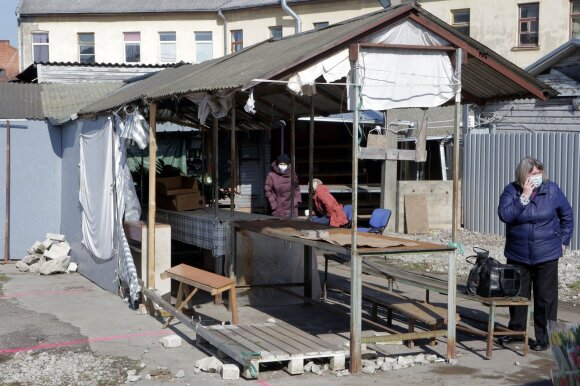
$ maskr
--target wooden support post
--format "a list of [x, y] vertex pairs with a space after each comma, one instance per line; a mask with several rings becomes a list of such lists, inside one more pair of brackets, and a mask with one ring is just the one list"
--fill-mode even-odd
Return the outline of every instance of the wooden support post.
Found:
[[10, 251], [9, 247], [10, 243], [10, 183], [11, 185], [10, 174], [11, 165], [10, 163], [11, 157], [10, 150], [11, 134], [10, 121], [6, 121], [6, 170], [5, 179], [6, 183], [5, 188], [5, 228], [4, 251], [4, 255], [3, 264], [7, 264], [9, 262], [10, 256], [9, 258]]
[[[389, 209], [394, 213], [398, 213], [397, 202], [397, 190], [398, 186], [397, 181], [397, 160], [386, 160], [382, 162], [380, 205], [383, 208]], [[392, 149], [397, 149], [397, 134], [396, 134], [386, 129], [387, 148]], [[386, 229], [389, 231], [395, 231], [396, 221], [390, 221], [387, 225]], [[384, 111], [384, 124], [386, 128], [388, 124], [387, 118], [388, 114]]]
[[149, 193], [148, 218], [148, 233], [147, 256], [147, 288], [155, 288], [155, 231], [156, 209], [156, 152], [157, 148], [156, 143], [156, 122], [157, 102], [150, 102], [149, 115], [150, 125], [149, 132], [149, 185], [148, 189]]
[[310, 98], [310, 115], [309, 138], [309, 188], [308, 207], [309, 215], [312, 215], [313, 209], [313, 204], [312, 200], [313, 196], [313, 188], [312, 181], [314, 177], [313, 174], [313, 169], [314, 147], [314, 97], [313, 94]]
[[296, 107], [296, 102], [294, 94], [292, 94], [291, 101], [292, 101], [291, 106], [291, 179], [290, 177], [291, 185], [290, 196], [291, 200], [290, 211], [290, 219], [294, 218], [295, 193], [294, 192], [295, 187], [298, 182], [294, 180], [294, 175], [296, 175], [295, 156], [295, 129], [296, 119], [295, 115]]
[[235, 268], [235, 255], [236, 253], [235, 249], [236, 245], [235, 241], [236, 233], [235, 227], [233, 226], [235, 206], [235, 194], [237, 187], [237, 171], [238, 165], [237, 161], [236, 128], [236, 117], [235, 92], [232, 96], [231, 123], [230, 156], [230, 165], [231, 171], [230, 182], [230, 245], [229, 262], [226, 274], [235, 281], [234, 266]]
[[353, 111], [352, 144], [352, 217], [351, 240], [351, 304], [350, 327], [350, 373], [359, 373], [362, 369], [361, 352], [362, 324], [361, 320], [362, 316], [362, 283], [361, 279], [362, 267], [362, 262], [357, 250], [358, 184], [358, 159], [359, 137], [359, 102], [360, 95], [358, 53], [359, 49], [358, 45], [350, 45], [349, 55], [351, 64], [352, 89], [350, 94], [352, 99], [350, 104]]
[[216, 219], [218, 216], [218, 212], [219, 206], [218, 202], [219, 190], [219, 166], [218, 153], [219, 149], [218, 144], [218, 132], [219, 124], [218, 119], [214, 115], [213, 119], [212, 132], [212, 146], [213, 168], [213, 174], [212, 178], [213, 188], [213, 195], [214, 215]]

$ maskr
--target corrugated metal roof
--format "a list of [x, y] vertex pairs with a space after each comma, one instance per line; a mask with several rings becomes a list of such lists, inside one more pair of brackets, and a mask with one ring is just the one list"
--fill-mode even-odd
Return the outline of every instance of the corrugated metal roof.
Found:
[[[556, 96], [556, 91], [476, 41], [463, 35], [447, 24], [415, 5], [401, 5], [345, 21], [317, 31], [310, 31], [276, 40], [268, 40], [247, 48], [235, 54], [196, 65], [184, 65], [178, 68], [164, 70], [140, 82], [124, 88], [108, 97], [84, 109], [82, 113], [94, 113], [107, 110], [130, 103], [142, 98], [161, 99], [171, 95], [178, 95], [201, 91], [232, 90], [252, 86], [253, 79], [282, 79], [289, 74], [305, 67], [342, 49], [375, 31], [412, 14], [425, 18], [428, 22], [437, 24], [456, 40], [478, 51], [477, 55], [485, 55], [493, 60], [495, 69], [476, 58], [471, 57], [462, 67], [462, 89], [477, 101], [500, 99], [530, 97], [532, 90], [544, 92]], [[337, 90], [334, 96], [337, 101], [343, 99], [341, 95], [342, 90]], [[275, 105], [282, 110], [288, 110], [287, 103]], [[274, 96], [268, 95], [270, 101]], [[510, 77], [520, 83], [513, 82]]]
[[90, 103], [104, 97], [122, 86], [122, 82], [116, 83], [93, 83], [71, 84], [42, 84], [41, 96], [43, 112], [44, 116], [49, 119], [54, 123], [63, 123], [67, 121], [81, 109]]
[[59, 124], [68, 120], [82, 108], [91, 103], [107, 95], [120, 87], [124, 83], [98, 83], [68, 84], [39, 84], [11, 83], [1, 82], [0, 87], [0, 119], [19, 119], [40, 120], [49, 119], [55, 124]]
[[38, 84], [30, 84], [12, 83], [0, 82], [0, 119], [19, 119], [40, 120], [44, 120], [40, 95], [42, 90]]
[[536, 76], [558, 63], [559, 61], [575, 52], [580, 46], [580, 39], [572, 39], [553, 50], [527, 67], [526, 71]]
[[[158, 0], [36, 0], [22, 0], [20, 8], [20, 15], [25, 16], [59, 14], [109, 14], [132, 13], [164, 13], [187, 12], [216, 12], [220, 9], [224, 10], [246, 8], [251, 8], [267, 6], [279, 6], [281, 0]], [[288, 0], [289, 4], [317, 0]]]

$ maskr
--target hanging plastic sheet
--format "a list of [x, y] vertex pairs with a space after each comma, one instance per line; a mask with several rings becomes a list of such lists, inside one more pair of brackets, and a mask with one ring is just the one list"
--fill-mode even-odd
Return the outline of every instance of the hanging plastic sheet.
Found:
[[[453, 97], [454, 84], [452, 64], [446, 52], [395, 49], [389, 50], [374, 48], [366, 48], [359, 53], [358, 63], [360, 68], [361, 90], [361, 98], [358, 102], [360, 110], [383, 110], [407, 107], [432, 107], [441, 105]], [[433, 46], [449, 45], [447, 41], [409, 20], [405, 20], [365, 38], [363, 42], [370, 43]], [[306, 69], [295, 74], [289, 80], [288, 87], [293, 93], [301, 94], [304, 87], [313, 83], [321, 75], [329, 83], [344, 77], [348, 80], [351, 69], [347, 50], [343, 50], [324, 60]], [[354, 109], [349, 98], [349, 111]]]

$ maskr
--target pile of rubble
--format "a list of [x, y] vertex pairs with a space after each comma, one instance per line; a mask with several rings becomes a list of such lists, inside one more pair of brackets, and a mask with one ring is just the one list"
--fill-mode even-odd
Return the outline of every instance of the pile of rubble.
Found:
[[76, 271], [77, 267], [76, 263], [71, 262], [70, 252], [71, 248], [69, 243], [65, 240], [65, 236], [59, 234], [47, 233], [45, 241], [36, 241], [27, 251], [28, 255], [16, 263], [16, 267], [22, 272], [28, 272], [46, 275], [57, 273], [64, 273]]

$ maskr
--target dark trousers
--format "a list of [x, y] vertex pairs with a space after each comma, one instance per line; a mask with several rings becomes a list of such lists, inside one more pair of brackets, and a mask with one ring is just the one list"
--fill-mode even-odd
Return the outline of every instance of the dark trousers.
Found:
[[[558, 296], [558, 259], [534, 265], [527, 265], [508, 259], [507, 263], [521, 267], [521, 271], [522, 275], [520, 296], [530, 299], [533, 290], [533, 303], [534, 323], [536, 342], [543, 344], [549, 343], [548, 337], [547, 326], [548, 320], [557, 320]], [[522, 306], [514, 306], [510, 308], [510, 317], [509, 328], [513, 330], [522, 331], [526, 329], [526, 307]]]

